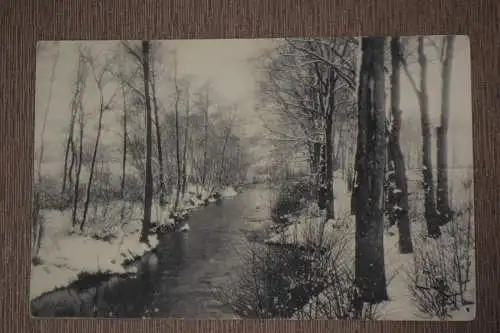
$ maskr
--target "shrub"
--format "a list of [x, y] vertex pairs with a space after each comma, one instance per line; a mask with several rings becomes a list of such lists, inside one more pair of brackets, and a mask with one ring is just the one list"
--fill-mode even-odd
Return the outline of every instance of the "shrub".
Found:
[[271, 207], [271, 216], [274, 222], [281, 222], [286, 215], [296, 213], [305, 208], [315, 197], [315, 190], [316, 186], [309, 180], [300, 180], [292, 182], [281, 184], [278, 190], [278, 192]]
[[420, 237], [416, 246], [414, 271], [410, 279], [410, 289], [419, 310], [429, 316], [444, 319], [451, 318], [450, 313], [470, 304], [472, 300], [466, 298], [472, 276], [472, 263], [474, 248], [472, 217], [472, 207], [470, 203], [460, 209], [450, 222], [444, 227], [442, 236], [438, 239], [428, 239]]
[[254, 244], [248, 246], [242, 256], [243, 263], [241, 271], [236, 273], [232, 281], [224, 287], [215, 291], [215, 297], [223, 304], [231, 307], [236, 314], [244, 318], [283, 318], [316, 319], [340, 319], [357, 318], [370, 319], [375, 318], [377, 307], [357, 302], [357, 294], [352, 272], [344, 263], [346, 254], [344, 250], [348, 243], [347, 235], [337, 231], [337, 237], [318, 237], [323, 229], [320, 225], [310, 225], [305, 233], [303, 243], [288, 243], [285, 238], [270, 245]]

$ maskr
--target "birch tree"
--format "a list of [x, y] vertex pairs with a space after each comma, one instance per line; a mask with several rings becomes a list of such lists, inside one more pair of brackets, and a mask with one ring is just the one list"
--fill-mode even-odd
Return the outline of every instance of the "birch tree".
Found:
[[453, 55], [455, 36], [451, 35], [443, 38], [444, 45], [443, 50], [442, 71], [441, 76], [442, 80], [441, 97], [441, 104], [440, 125], [436, 128], [437, 136], [437, 190], [436, 201], [437, 211], [440, 217], [440, 224], [444, 225], [450, 220], [452, 213], [449, 202], [448, 175], [448, 132], [449, 124], [450, 102], [451, 78]]
[[432, 144], [431, 131], [431, 127], [429, 115], [429, 100], [427, 84], [427, 76], [428, 72], [427, 63], [427, 57], [425, 52], [424, 41], [424, 37], [417, 37], [417, 44], [418, 62], [420, 70], [420, 82], [418, 86], [409, 70], [408, 65], [404, 57], [402, 57], [403, 61], [403, 67], [418, 100], [420, 111], [421, 130], [422, 140], [422, 163], [423, 185], [425, 199], [424, 200], [425, 217], [427, 226], [427, 230], [429, 237], [435, 238], [439, 238], [441, 234], [437, 219], [436, 208], [431, 151]]

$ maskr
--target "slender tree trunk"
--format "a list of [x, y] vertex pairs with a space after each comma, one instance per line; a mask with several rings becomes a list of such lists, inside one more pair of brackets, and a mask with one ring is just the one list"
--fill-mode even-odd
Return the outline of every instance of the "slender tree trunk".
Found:
[[399, 38], [391, 38], [391, 60], [392, 64], [391, 83], [391, 103], [392, 125], [388, 141], [389, 159], [389, 163], [393, 163], [396, 189], [394, 189], [392, 194], [394, 199], [393, 211], [391, 212], [394, 216], [399, 230], [399, 249], [401, 253], [412, 253], [413, 251], [411, 236], [410, 222], [408, 214], [409, 207], [408, 202], [408, 189], [404, 159], [400, 144], [401, 115], [400, 104], [400, 72], [401, 68], [400, 64], [401, 54]]
[[420, 84], [419, 99], [421, 115], [422, 145], [423, 181], [425, 200], [425, 215], [429, 237], [436, 238], [440, 237], [441, 233], [436, 218], [436, 208], [434, 192], [433, 172], [431, 154], [431, 134], [429, 114], [429, 106], [427, 86], [427, 59], [425, 54], [423, 37], [418, 37], [418, 58], [420, 66]]
[[93, 178], [95, 170], [95, 167], [97, 156], [102, 130], [102, 121], [105, 107], [104, 102], [104, 98], [102, 94], [102, 85], [98, 84], [101, 96], [100, 97], [100, 103], [97, 133], [90, 168], [89, 176], [86, 193], [86, 200], [84, 206], [84, 210], [82, 220], [80, 223], [80, 230], [82, 231], [84, 227], [86, 221], [88, 210], [89, 205], [91, 200], [91, 193]]
[[40, 183], [42, 175], [42, 166], [44, 154], [44, 139], [49, 111], [50, 111], [50, 105], [52, 97], [53, 86], [56, 66], [58, 61], [59, 55], [59, 45], [58, 45], [55, 57], [51, 68], [50, 77], [50, 83], [48, 93], [47, 102], [45, 106], [43, 122], [42, 123], [42, 128], [40, 136], [40, 150], [38, 162], [37, 167], [37, 182]]
[[75, 144], [74, 139], [74, 133], [71, 142], [70, 147], [71, 155], [70, 162], [67, 174], [67, 178], [68, 194], [67, 202], [65, 207], [71, 205], [72, 197], [73, 194], [71, 192], [72, 189], [74, 184], [73, 182], [75, 162], [77, 160], [77, 156]]
[[122, 84], [121, 90], [122, 88], [123, 108], [123, 141], [122, 146], [123, 144], [122, 167], [122, 173], [120, 190], [120, 194], [122, 202], [122, 207], [120, 217], [120, 219], [123, 223], [125, 213], [125, 209], [126, 205], [125, 200], [125, 196], [126, 174], [127, 152], [127, 141], [128, 134], [127, 123], [128, 119], [126, 99], [126, 94], [124, 85]]
[[[53, 86], [55, 73], [55, 69], [58, 61], [59, 55], [59, 45], [58, 45], [55, 58], [52, 65], [50, 76], [50, 82], [47, 101], [45, 108], [44, 116], [42, 124], [42, 128], [40, 136], [40, 146], [39, 157], [37, 167], [37, 177], [36, 181], [39, 186], [41, 184], [42, 174], [42, 168], [44, 153], [44, 138], [48, 116], [50, 109], [50, 104], [52, 97]], [[33, 246], [32, 251], [33, 249], [32, 257], [34, 258], [38, 256], [40, 245], [42, 230], [43, 227], [40, 222], [42, 220], [39, 218], [40, 210], [40, 194], [38, 188], [34, 194], [34, 206], [35, 212], [33, 220], [34, 224], [33, 225], [34, 240], [32, 246]]]
[[448, 144], [447, 139], [449, 123], [449, 114], [452, 62], [453, 58], [454, 36], [446, 36], [445, 38], [446, 46], [442, 70], [441, 114], [441, 123], [437, 130], [437, 194], [436, 201], [437, 211], [440, 217], [440, 224], [443, 225], [447, 223], [450, 219], [452, 214], [449, 204], [448, 189], [448, 165], [447, 161], [448, 155]]
[[74, 228], [77, 224], [77, 211], [80, 198], [80, 183], [83, 158], [83, 144], [84, 138], [85, 116], [82, 100], [86, 84], [87, 76], [86, 65], [81, 54], [79, 56], [77, 80], [77, 90], [75, 94], [74, 110], [75, 118], [78, 113], [79, 130], [78, 137], [78, 155], [74, 157], [76, 158], [75, 184], [73, 194], [72, 225]]
[[69, 175], [68, 165], [70, 156], [71, 142], [73, 139], [74, 117], [74, 113], [73, 113], [70, 119], [68, 137], [66, 142], [65, 153], [63, 171], [63, 177], [62, 182], [61, 195], [64, 196], [67, 186], [67, 178]]
[[181, 189], [181, 179], [182, 175], [181, 164], [180, 139], [179, 108], [180, 90], [178, 86], [177, 77], [177, 65], [176, 63], [175, 72], [175, 88], [176, 92], [175, 109], [175, 122], [176, 144], [176, 162], [177, 170], [176, 191], [176, 195], [173, 209], [174, 213], [177, 210], [179, 202]]
[[78, 222], [77, 219], [77, 210], [79, 201], [80, 191], [80, 179], [82, 167], [83, 153], [84, 126], [85, 122], [84, 112], [80, 99], [79, 104], [79, 149], [76, 170], [75, 179], [75, 183], [73, 201], [72, 224], [74, 228]]
[[[329, 109], [334, 106], [332, 104], [329, 108], [326, 118], [325, 131], [326, 143], [325, 147], [326, 171], [326, 179], [325, 186], [327, 187], [326, 192], [326, 220], [335, 218], [334, 204], [333, 187], [333, 174], [334, 170], [333, 151], [333, 135], [332, 131], [333, 123], [333, 110]], [[333, 92], [330, 93], [333, 95]]]
[[189, 133], [189, 125], [190, 109], [189, 94], [186, 103], [187, 103], [186, 112], [186, 121], [184, 135], [184, 142], [182, 164], [182, 177], [181, 192], [184, 196], [185, 195], [187, 187], [187, 153], [188, 149]]
[[158, 157], [159, 163], [159, 187], [160, 195], [159, 202], [161, 207], [164, 207], [166, 203], [166, 192], [163, 162], [163, 156], [161, 136], [161, 132], [159, 119], [158, 112], [159, 107], [158, 106], [156, 92], [156, 82], [154, 66], [154, 60], [151, 64], [152, 70], [151, 69], [152, 74], [151, 83], [152, 94], [154, 110], [155, 124], [155, 130], [156, 136]]
[[209, 126], [208, 119], [208, 92], [207, 90], [205, 97], [204, 121], [204, 140], [203, 163], [202, 184], [202, 189], [205, 189], [207, 178], [206, 180], [207, 174], [207, 165], [208, 143], [208, 124]]
[[228, 140], [231, 133], [231, 129], [227, 127], [226, 131], [223, 144], [221, 157], [221, 161], [219, 169], [219, 173], [217, 181], [220, 186], [222, 184], [222, 180], [225, 172], [224, 164], [226, 156], [225, 157], [226, 153]]
[[386, 132], [384, 68], [384, 37], [363, 37], [362, 42], [362, 61], [359, 84], [358, 145], [356, 155], [356, 171], [357, 175], [356, 188], [356, 225], [355, 268], [356, 284], [360, 292], [359, 296], [362, 301], [373, 303], [377, 303], [388, 299], [386, 284], [384, 257], [383, 230], [384, 175], [386, 156]]
[[140, 239], [139, 241], [143, 243], [149, 243], [148, 237], [151, 220], [151, 213], [153, 194], [153, 186], [152, 167], [151, 163], [152, 157], [152, 112], [149, 88], [150, 80], [149, 76], [150, 72], [149, 64], [150, 58], [150, 41], [142, 41], [143, 71], [145, 103], [146, 112], [145, 116], [146, 130], [146, 163], [144, 193], [144, 211]]

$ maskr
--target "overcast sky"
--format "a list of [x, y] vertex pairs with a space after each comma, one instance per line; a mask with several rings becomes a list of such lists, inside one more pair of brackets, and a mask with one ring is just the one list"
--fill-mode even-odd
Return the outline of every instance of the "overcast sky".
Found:
[[[162, 50], [177, 50], [180, 75], [192, 75], [198, 84], [210, 79], [215, 92], [226, 100], [239, 104], [238, 112], [244, 127], [238, 130], [253, 133], [261, 129], [254, 112], [257, 72], [254, 64], [249, 61], [274, 45], [272, 40], [249, 40], [202, 40], [168, 41], [162, 42]], [[64, 130], [68, 125], [70, 111], [69, 107], [72, 96], [72, 84], [74, 80], [77, 61], [76, 46], [77, 42], [60, 42], [59, 45], [45, 44], [37, 59], [35, 135], [37, 141], [36, 148], [38, 150], [44, 112], [48, 99], [49, 78], [53, 61], [58, 47], [59, 52], [52, 95], [50, 99], [49, 110], [45, 139], [45, 161], [56, 161], [61, 158]], [[450, 141], [456, 146], [460, 147], [460, 153], [464, 160], [472, 160], [471, 94], [470, 79], [470, 52], [468, 40], [464, 37], [457, 37], [455, 45], [455, 55], [453, 62], [451, 93]], [[432, 49], [428, 47], [429, 61], [429, 92], [431, 117], [434, 124], [438, 124], [440, 108], [441, 66]], [[402, 79], [401, 107], [404, 117], [420, 117], [416, 98], [404, 73]], [[94, 109], [97, 98], [96, 89], [89, 85], [85, 101], [87, 110]], [[113, 42], [86, 42], [95, 50], [110, 48]], [[409, 68], [418, 81], [418, 64]], [[113, 135], [108, 133], [104, 140], [111, 143], [114, 139]], [[157, 92], [159, 96], [166, 95], [160, 85]]]

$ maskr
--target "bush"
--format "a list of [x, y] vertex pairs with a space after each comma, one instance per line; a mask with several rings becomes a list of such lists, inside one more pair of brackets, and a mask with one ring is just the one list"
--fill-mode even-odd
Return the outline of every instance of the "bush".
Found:
[[451, 311], [457, 310], [470, 304], [472, 300], [466, 298], [472, 277], [472, 263], [474, 248], [472, 217], [472, 207], [470, 203], [460, 209], [453, 219], [444, 227], [442, 236], [438, 239], [428, 239], [421, 237], [416, 246], [414, 271], [410, 279], [410, 289], [420, 311], [432, 317], [436, 317], [440, 319], [446, 319], [451, 317]]
[[328, 278], [328, 286], [320, 295], [313, 297], [307, 306], [297, 313], [298, 319], [308, 320], [319, 319], [334, 319], [339, 320], [350, 319], [377, 320], [379, 312], [377, 304], [370, 304], [359, 300], [359, 293], [354, 281], [354, 272], [348, 267], [344, 265], [338, 265], [341, 267], [334, 267], [329, 271]]
[[337, 233], [337, 237], [324, 238], [317, 235], [321, 232], [321, 226], [312, 226], [305, 234], [304, 246], [298, 243], [285, 243], [286, 238], [271, 245], [254, 244], [247, 247], [245, 253], [241, 256], [243, 261], [242, 271], [236, 273], [233, 280], [223, 288], [215, 291], [215, 297], [223, 304], [231, 307], [236, 314], [244, 318], [285, 318], [312, 319], [341, 319], [356, 318], [371, 319], [375, 317], [377, 307], [357, 302], [357, 294], [352, 272], [344, 263], [346, 256], [345, 249], [348, 243], [348, 239], [345, 234]]
[[315, 198], [316, 193], [315, 189], [316, 187], [310, 180], [301, 180], [282, 184], [281, 185], [278, 190], [278, 192], [271, 207], [271, 216], [274, 222], [282, 222], [286, 215], [296, 213], [303, 209]]

